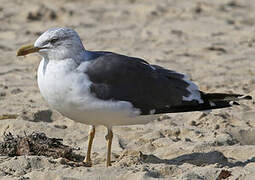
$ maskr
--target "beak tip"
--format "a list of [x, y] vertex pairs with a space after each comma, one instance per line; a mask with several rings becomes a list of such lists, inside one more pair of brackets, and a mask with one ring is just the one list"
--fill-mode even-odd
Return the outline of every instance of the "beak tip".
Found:
[[16, 56], [25, 56], [25, 54], [20, 50], [18, 50], [16, 54]]
[[31, 53], [38, 52], [39, 50], [39, 48], [35, 47], [33, 46], [35, 45], [26, 45], [28, 46], [24, 46], [19, 49], [18, 50], [16, 54], [16, 56], [24, 56]]
[[18, 51], [16, 54], [16, 56], [21, 56], [20, 52]]

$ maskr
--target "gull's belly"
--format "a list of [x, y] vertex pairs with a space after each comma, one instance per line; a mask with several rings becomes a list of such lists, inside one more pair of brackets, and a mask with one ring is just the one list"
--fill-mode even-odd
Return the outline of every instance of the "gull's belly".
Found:
[[96, 98], [90, 93], [89, 87], [91, 83], [86, 75], [86, 74], [73, 71], [69, 71], [70, 65], [63, 63], [53, 63], [49, 61], [42, 60], [39, 66], [38, 71], [38, 85], [41, 93], [45, 100], [55, 109], [65, 116], [75, 121], [87, 124], [94, 125], [107, 125], [105, 126], [122, 125], [143, 124], [155, 119], [150, 116], [139, 116], [140, 113], [139, 110], [134, 108], [131, 103], [124, 101], [103, 101]]

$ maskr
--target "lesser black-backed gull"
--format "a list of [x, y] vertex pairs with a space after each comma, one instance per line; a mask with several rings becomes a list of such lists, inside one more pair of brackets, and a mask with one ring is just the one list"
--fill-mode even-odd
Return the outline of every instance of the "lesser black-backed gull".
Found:
[[91, 130], [89, 134], [89, 143], [85, 163], [91, 165], [91, 151], [92, 143], [95, 133], [95, 125], [105, 125], [109, 131], [106, 136], [107, 142], [107, 153], [106, 166], [111, 165], [111, 147], [113, 135], [111, 126], [140, 124], [144, 124], [152, 120], [152, 115], [164, 113], [199, 111], [230, 107], [239, 103], [235, 102], [242, 99], [251, 99], [251, 97], [238, 94], [210, 93], [206, 93], [199, 90], [197, 86], [184, 75], [174, 71], [166, 69], [157, 65], [152, 65], [142, 59], [123, 55], [111, 52], [99, 51], [89, 51], [85, 49], [77, 33], [73, 30], [69, 28], [52, 28], [43, 33], [35, 42], [33, 45], [25, 46], [19, 49], [17, 53], [18, 56], [23, 56], [31, 53], [38, 52], [42, 57], [38, 70], [38, 84], [41, 94], [49, 104], [63, 115], [75, 121], [91, 125]]

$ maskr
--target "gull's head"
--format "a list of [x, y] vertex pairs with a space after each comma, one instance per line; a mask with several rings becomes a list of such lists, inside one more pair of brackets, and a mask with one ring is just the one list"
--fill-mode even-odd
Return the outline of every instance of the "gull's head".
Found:
[[74, 57], [75, 56], [79, 56], [84, 50], [83, 44], [82, 43], [78, 35], [73, 29], [67, 28], [51, 28], [45, 32], [37, 39], [33, 45], [24, 46], [19, 49], [17, 53], [17, 56], [23, 56], [32, 53], [37, 52], [42, 56], [50, 60], [61, 60]]

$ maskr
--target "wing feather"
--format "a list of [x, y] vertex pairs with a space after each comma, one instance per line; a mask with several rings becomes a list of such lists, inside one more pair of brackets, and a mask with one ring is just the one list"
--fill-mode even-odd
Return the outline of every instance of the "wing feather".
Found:
[[149, 114], [153, 109], [156, 113], [163, 109], [169, 109], [169, 107], [178, 107], [182, 105], [193, 105], [197, 104], [197, 101], [183, 101], [183, 96], [189, 96], [190, 92], [186, 88], [190, 85], [182, 79], [185, 77], [181, 74], [174, 71], [168, 70], [156, 65], [152, 65], [141, 59], [122, 55], [113, 53], [108, 53], [91, 61], [90, 62], [85, 72], [92, 82], [90, 89], [95, 96], [100, 99], [107, 100], [128, 101], [132, 103], [134, 107], [139, 108], [143, 114]]

